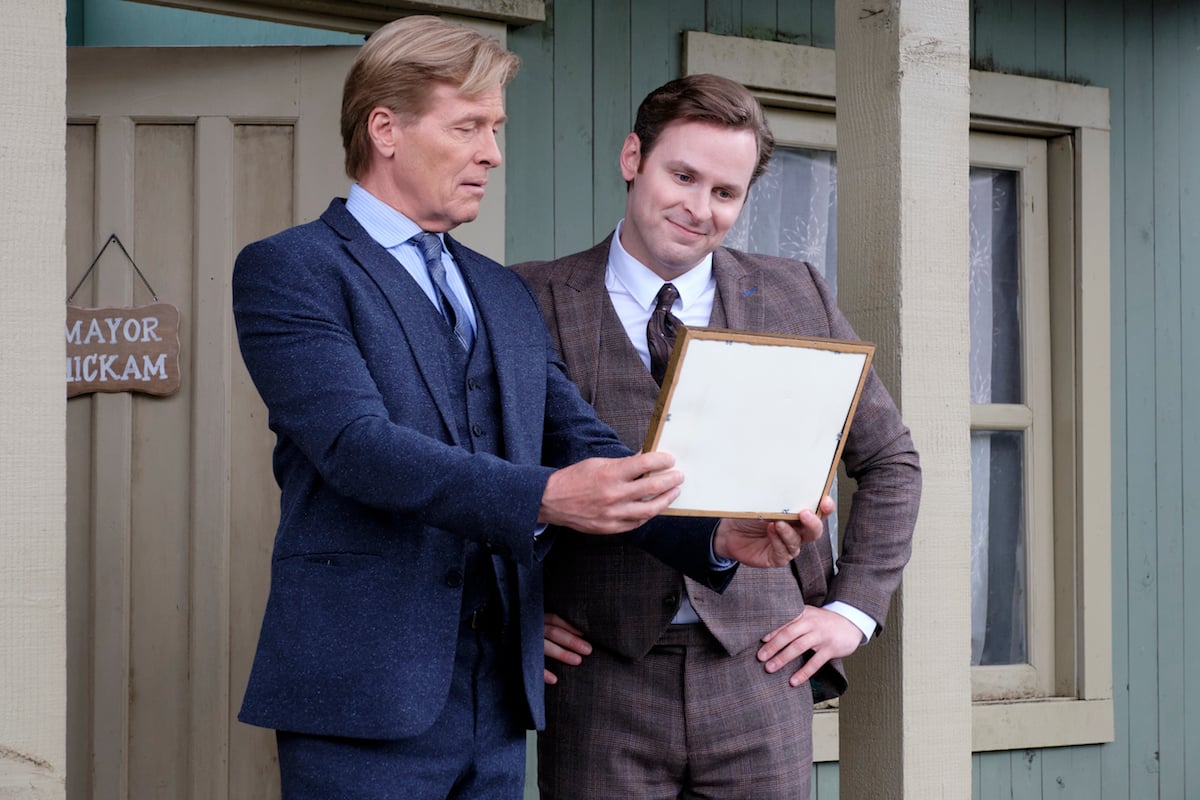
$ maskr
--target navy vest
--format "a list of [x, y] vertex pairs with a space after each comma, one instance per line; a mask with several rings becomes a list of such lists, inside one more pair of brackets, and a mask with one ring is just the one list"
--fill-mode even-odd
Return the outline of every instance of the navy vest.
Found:
[[[440, 360], [445, 372], [455, 433], [460, 446], [471, 452], [487, 453], [503, 457], [504, 449], [499, 389], [486, 327], [480, 319], [471, 352], [466, 354], [448, 324], [439, 325], [437, 329], [444, 334], [436, 337], [443, 356]], [[465, 547], [463, 617], [490, 601], [499, 601], [505, 610], [509, 609], [508, 596], [507, 563], [477, 540], [467, 539]]]

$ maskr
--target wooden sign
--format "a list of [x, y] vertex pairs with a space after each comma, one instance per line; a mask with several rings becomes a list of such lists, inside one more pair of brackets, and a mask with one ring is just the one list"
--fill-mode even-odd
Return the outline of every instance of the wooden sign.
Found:
[[127, 308], [85, 308], [67, 305], [66, 340], [67, 350], [66, 361], [67, 397], [96, 392], [137, 392], [162, 396], [170, 395], [178, 391], [181, 381], [179, 329], [180, 313], [175, 306], [165, 303]]

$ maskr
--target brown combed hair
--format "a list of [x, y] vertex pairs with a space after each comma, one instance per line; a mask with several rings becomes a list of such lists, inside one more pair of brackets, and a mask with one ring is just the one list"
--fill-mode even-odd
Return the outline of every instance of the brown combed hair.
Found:
[[714, 74], [695, 74], [673, 80], [652, 91], [640, 104], [637, 112], [634, 131], [640, 142], [642, 158], [648, 155], [662, 131], [671, 123], [683, 121], [702, 122], [732, 129], [752, 131], [756, 136], [758, 159], [751, 177], [751, 184], [766, 171], [774, 146], [774, 139], [759, 103], [749, 91], [738, 82]]
[[429, 91], [435, 83], [454, 85], [466, 96], [477, 96], [497, 87], [503, 88], [517, 72], [520, 60], [496, 41], [470, 28], [426, 15], [416, 15], [395, 20], [375, 31], [360, 50], [345, 79], [340, 123], [345, 153], [345, 170], [350, 179], [358, 179], [366, 167], [371, 149], [368, 121], [371, 111], [381, 105], [390, 109], [406, 122], [414, 121], [428, 110]]

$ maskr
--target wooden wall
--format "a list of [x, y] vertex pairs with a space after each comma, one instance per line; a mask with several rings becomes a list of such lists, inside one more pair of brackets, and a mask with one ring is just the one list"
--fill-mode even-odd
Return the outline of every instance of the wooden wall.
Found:
[[[1200, 797], [1200, 770], [1185, 768], [1200, 759], [1200, 677], [1200, 632], [1200, 583], [1187, 578], [1200, 573], [1200, 491], [1200, 423], [1184, 410], [1200, 407], [1200, 318], [1200, 157], [1193, 146], [1200, 143], [1200, 1], [1187, 0], [972, 0], [972, 67], [1109, 87], [1112, 106], [1111, 205], [1113, 390], [1112, 404], [1115, 744], [980, 754], [974, 756], [974, 798], [1091, 798], [1143, 800]], [[685, 29], [826, 47], [834, 46], [834, 0], [550, 0], [547, 24], [513, 30], [509, 45], [524, 58], [522, 74], [509, 90], [508, 259], [512, 261], [571, 253], [605, 237], [623, 211], [623, 192], [615, 157], [644, 92], [681, 73], [680, 32]], [[837, 796], [836, 765], [819, 765], [815, 795], [824, 800]]]
[[[266, 428], [266, 413], [237, 352], [230, 300], [231, 257], [247, 243], [317, 216], [332, 192], [345, 192], [337, 129], [338, 90], [355, 52], [353, 48], [79, 49], [68, 53], [66, 156], [66, 286], [75, 286], [110, 232], [118, 235], [158, 296], [181, 310], [181, 390], [168, 398], [122, 393], [77, 396], [66, 404], [67, 725], [67, 797], [100, 800], [159, 797], [183, 800], [278, 797], [273, 733], [236, 722], [266, 600], [271, 548], [278, 517], [278, 491], [270, 469], [274, 435]], [[116, 247], [108, 249], [74, 300], [87, 307], [144, 305], [152, 297]], [[229, 91], [245, 74], [256, 78], [241, 91]]]
[[1098, 84], [1110, 88], [1112, 123], [1112, 275], [1114, 674], [1117, 742], [1107, 746], [980, 756], [980, 799], [1014, 797], [1145, 798], [1200, 798], [1200, 669], [1200, 591], [1193, 577], [1200, 566], [1196, 449], [1200, 435], [1194, 410], [1200, 401], [1197, 303], [1200, 299], [1200, 158], [1194, 148], [1200, 128], [1200, 3], [1190, 0], [1144, 2], [1041, 0], [988, 1], [975, 5], [974, 60], [995, 69]]

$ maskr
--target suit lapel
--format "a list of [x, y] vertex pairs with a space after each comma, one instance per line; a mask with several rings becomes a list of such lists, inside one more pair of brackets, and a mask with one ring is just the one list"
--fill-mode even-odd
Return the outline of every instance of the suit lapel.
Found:
[[596, 335], [598, 323], [611, 308], [604, 282], [605, 269], [612, 235], [599, 244], [567, 261], [568, 271], [563, 281], [553, 283], [551, 287], [558, 330], [558, 342], [562, 359], [568, 364], [571, 378], [578, 386], [583, 397], [591, 404], [596, 400], [601, 351], [601, 337]]
[[452, 440], [458, 443], [452, 412], [448, 405], [449, 395], [442, 370], [437, 368], [440, 358], [436, 344], [438, 333], [430, 324], [437, 319], [432, 315], [405, 313], [406, 309], [416, 309], [429, 302], [423, 291], [389, 252], [372, 239], [345, 208], [344, 201], [335, 199], [321, 218], [345, 239], [348, 253], [379, 287], [391, 308], [404, 334], [404, 338], [412, 352], [419, 372]]
[[648, 422], [652, 414], [660, 390], [639, 356], [611, 302], [605, 283], [606, 267], [611, 244], [611, 236], [590, 250], [564, 260], [564, 278], [551, 284], [560, 349], [570, 368], [571, 377], [580, 387], [581, 393], [629, 448], [636, 450], [643, 446]]
[[735, 330], [761, 331], [764, 323], [764, 293], [759, 284], [757, 270], [747, 267], [724, 248], [718, 248], [713, 255], [713, 270], [718, 290], [718, 298], [725, 315], [724, 327]]

